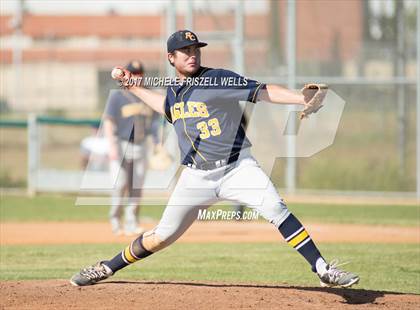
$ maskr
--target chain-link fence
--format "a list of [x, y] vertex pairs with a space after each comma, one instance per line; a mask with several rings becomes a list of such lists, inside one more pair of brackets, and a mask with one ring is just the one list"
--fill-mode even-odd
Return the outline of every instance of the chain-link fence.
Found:
[[[127, 7], [112, 2], [86, 1], [86, 8], [68, 12], [68, 6], [61, 8], [59, 4], [49, 5], [55, 9], [49, 11], [33, 1], [16, 1], [14, 6], [6, 7], [1, 16], [1, 78], [0, 107], [3, 119], [26, 119], [29, 112], [68, 117], [101, 117], [108, 91], [116, 86], [108, 77], [112, 66], [125, 63], [132, 59], [141, 59], [149, 76], [164, 76], [170, 72], [166, 63], [166, 39], [169, 31], [190, 26], [209, 46], [202, 50], [203, 65], [231, 69], [264, 82], [275, 82], [290, 86], [290, 68], [294, 65], [292, 85], [299, 89], [305, 82], [325, 82], [346, 102], [334, 143], [326, 149], [309, 158], [299, 158], [294, 166], [284, 158], [277, 158], [271, 177], [279, 187], [289, 187], [284, 177], [294, 169], [296, 189], [352, 191], [416, 192], [416, 118], [417, 54], [418, 44], [416, 34], [417, 2], [413, 0], [397, 1], [354, 0], [350, 1], [268, 1], [228, 1], [213, 3], [202, 1], [176, 1], [146, 2]], [[22, 186], [26, 185], [25, 129], [0, 128], [1, 138], [1, 186]], [[46, 130], [48, 145], [41, 153], [43, 165], [59, 168], [78, 166], [76, 157], [80, 148], [79, 134], [71, 128]], [[289, 16], [291, 5], [295, 16]], [[100, 13], [94, 13], [93, 7], [97, 7]]]

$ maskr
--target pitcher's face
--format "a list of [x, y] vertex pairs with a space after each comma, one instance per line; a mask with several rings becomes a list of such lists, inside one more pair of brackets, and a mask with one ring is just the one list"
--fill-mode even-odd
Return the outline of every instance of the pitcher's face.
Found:
[[168, 56], [169, 61], [173, 64], [177, 72], [183, 76], [188, 77], [194, 75], [200, 67], [201, 63], [201, 53], [200, 48], [195, 45], [192, 45], [187, 47], [175, 50], [173, 53], [169, 53]]

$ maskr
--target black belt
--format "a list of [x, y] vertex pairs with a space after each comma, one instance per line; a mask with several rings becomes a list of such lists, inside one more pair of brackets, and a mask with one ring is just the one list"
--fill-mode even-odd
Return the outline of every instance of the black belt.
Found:
[[210, 162], [211, 161], [207, 161], [200, 164], [187, 163], [186, 166], [187, 166], [194, 169], [205, 170], [211, 170], [229, 165], [236, 162], [237, 161], [239, 157], [239, 153], [236, 154], [228, 158]]

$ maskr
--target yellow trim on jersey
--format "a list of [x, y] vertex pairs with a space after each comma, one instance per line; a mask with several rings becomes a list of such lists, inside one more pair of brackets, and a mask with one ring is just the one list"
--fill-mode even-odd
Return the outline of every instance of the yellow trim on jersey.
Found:
[[[182, 118], [184, 126], [184, 130], [186, 135], [190, 141], [191, 144], [193, 148], [200, 157], [205, 161], [207, 161], [207, 159], [198, 151], [194, 145], [194, 144], [186, 129], [186, 123], [184, 118]], [[183, 93], [181, 97], [181, 102], [184, 102], [183, 98], [185, 94], [192, 86], [191, 84]], [[204, 69], [200, 74], [198, 77], [201, 77], [202, 74], [208, 70], [206, 69]]]
[[193, 158], [195, 157], [191, 157], [191, 158], [193, 161], [196, 166], [197, 164], [197, 163], [195, 159]]
[[252, 97], [252, 102], [256, 103], [255, 102], [256, 98], [255, 98], [257, 93], [258, 93], [259, 88], [264, 84], [260, 84], [256, 89], [254, 92], [253, 99]]
[[140, 115], [145, 116], [152, 116], [153, 112], [153, 110], [152, 109], [141, 102], [134, 102], [136, 103], [131, 103], [126, 105], [121, 108], [121, 114], [123, 118], [128, 118], [128, 117]]
[[176, 99], [176, 92], [173, 90], [172, 86], [168, 87], [171, 89]]
[[124, 251], [124, 255], [128, 262], [133, 263], [137, 261], [139, 259], [137, 259], [131, 254], [130, 250], [130, 246], [127, 246]]
[[143, 110], [142, 105], [139, 103], [131, 103], [126, 105], [121, 108], [121, 113], [122, 117], [127, 118], [133, 116], [140, 115]]
[[196, 152], [203, 160], [207, 161], [205, 157], [198, 151], [194, 145], [194, 144], [186, 129], [186, 123], [184, 118], [182, 118], [184, 126], [184, 131], [186, 135], [190, 141], [191, 144], [193, 148]]
[[305, 229], [303, 231], [289, 241], [288, 243], [293, 247], [297, 246], [300, 242], [302, 242], [305, 238], [309, 236]]
[[168, 117], [166, 113], [165, 111], [164, 116], [169, 123], [173, 123], [172, 122]]
[[[166, 100], [165, 98], [164, 105], [164, 116], [169, 123], [174, 123], [173, 119], [172, 121], [172, 117], [171, 115], [171, 120], [168, 116], [166, 112]], [[175, 101], [176, 99], [176, 93], [171, 86], [169, 88], [171, 89], [175, 97]], [[171, 110], [170, 108], [169, 108], [169, 113], [171, 113], [170, 109]]]

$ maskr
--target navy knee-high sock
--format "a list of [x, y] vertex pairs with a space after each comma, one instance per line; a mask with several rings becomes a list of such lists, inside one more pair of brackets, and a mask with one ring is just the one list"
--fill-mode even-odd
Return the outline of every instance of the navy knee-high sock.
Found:
[[291, 213], [282, 224], [278, 228], [280, 232], [287, 242], [301, 254], [309, 263], [313, 272], [316, 272], [316, 264], [318, 259], [322, 257], [319, 251], [307, 232], [303, 226], [296, 217]]
[[115, 256], [115, 257], [108, 261], [102, 262], [111, 269], [114, 273], [119, 270], [141, 259], [153, 254], [153, 252], [148, 251], [144, 248], [142, 243], [143, 235], [142, 235], [136, 239], [121, 252]]

